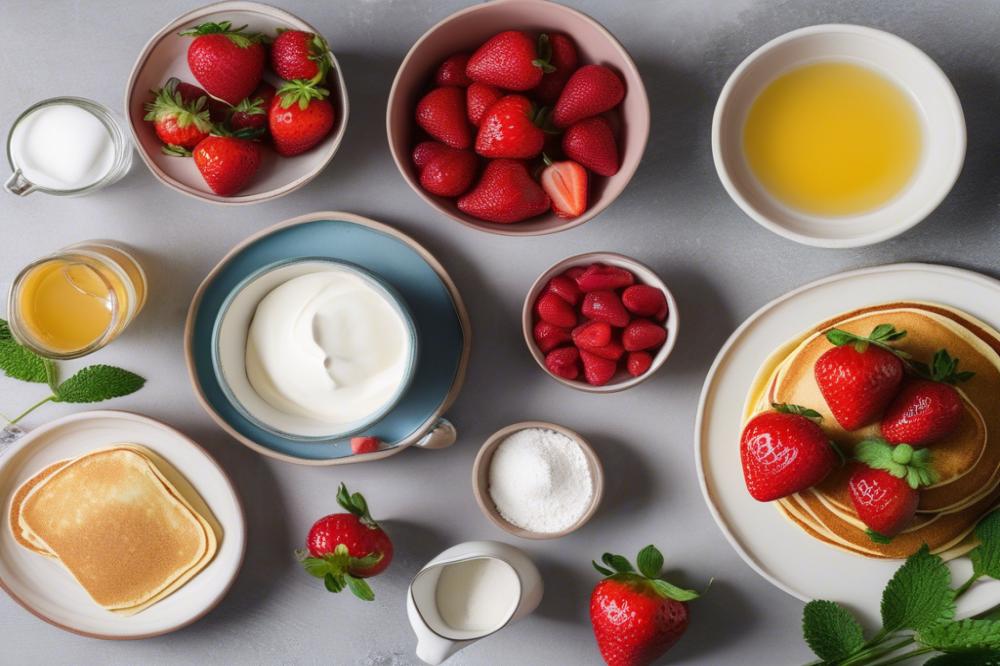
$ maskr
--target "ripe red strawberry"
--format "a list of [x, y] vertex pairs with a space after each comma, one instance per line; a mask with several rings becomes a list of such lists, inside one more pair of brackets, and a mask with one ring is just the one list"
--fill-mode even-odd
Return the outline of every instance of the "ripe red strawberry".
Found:
[[618, 328], [623, 328], [629, 324], [630, 317], [617, 294], [609, 290], [590, 291], [585, 294], [581, 313], [587, 318], [596, 321], [603, 321]]
[[473, 82], [466, 90], [466, 111], [469, 122], [476, 127], [480, 126], [482, 118], [490, 107], [504, 96], [504, 92], [498, 88], [483, 83]]
[[557, 127], [566, 128], [583, 119], [598, 115], [616, 107], [623, 100], [625, 93], [624, 84], [618, 75], [606, 66], [600, 65], [585, 65], [574, 72], [566, 83], [560, 95], [553, 112], [553, 121]]
[[580, 289], [585, 292], [600, 290], [612, 290], [630, 286], [635, 283], [635, 276], [629, 271], [620, 267], [601, 264], [591, 264], [577, 280]]
[[543, 353], [547, 353], [559, 346], [571, 341], [571, 336], [570, 331], [566, 328], [555, 326], [545, 321], [540, 320], [535, 325], [533, 331], [533, 337], [538, 347]]
[[626, 288], [622, 294], [622, 301], [626, 308], [633, 314], [644, 317], [653, 317], [657, 320], [665, 320], [668, 308], [665, 295], [660, 289], [647, 285], [634, 285]]
[[555, 293], [568, 303], [572, 305], [577, 305], [582, 295], [575, 281], [565, 275], [557, 275], [551, 279], [546, 286], [544, 291]]
[[234, 106], [252, 93], [260, 83], [266, 57], [261, 35], [242, 33], [246, 26], [234, 30], [228, 20], [217, 23], [204, 23], [179, 34], [194, 37], [188, 49], [187, 58], [190, 71], [209, 94]]
[[545, 363], [548, 370], [553, 374], [564, 379], [571, 380], [575, 380], [579, 375], [579, 367], [580, 353], [578, 349], [574, 347], [561, 347], [548, 353], [545, 359]]
[[849, 490], [853, 505], [859, 517], [868, 528], [868, 536], [877, 543], [887, 543], [913, 520], [919, 501], [918, 488], [936, 483], [938, 476], [930, 465], [931, 454], [928, 449], [915, 450], [907, 444], [892, 446], [881, 440], [870, 439], [859, 443], [855, 450], [855, 456], [859, 462], [853, 469], [849, 482]]
[[232, 108], [232, 114], [229, 121], [230, 127], [235, 130], [246, 129], [256, 130], [266, 128], [268, 123], [268, 115], [270, 107], [276, 92], [273, 86], [266, 82], [262, 81], [254, 93]]
[[612, 335], [611, 325], [606, 322], [588, 322], [573, 329], [572, 333], [572, 337], [574, 344], [582, 349], [598, 348], [603, 347], [611, 343]]
[[427, 191], [438, 196], [455, 197], [460, 195], [469, 189], [475, 178], [479, 161], [472, 151], [455, 149], [443, 144], [434, 144], [439, 147], [434, 150], [434, 154], [427, 159], [420, 171], [420, 184]]
[[608, 666], [647, 666], [655, 662], [681, 638], [690, 622], [686, 603], [698, 597], [696, 592], [676, 587], [660, 577], [663, 565], [663, 555], [651, 544], [640, 551], [637, 560], [637, 572], [624, 556], [604, 553], [601, 564], [593, 562], [595, 569], [605, 577], [593, 589], [590, 604], [590, 616], [596, 640], [602, 656]]
[[900, 392], [887, 409], [881, 423], [882, 436], [891, 443], [906, 443], [916, 446], [925, 445], [945, 438], [959, 427], [964, 410], [962, 397], [953, 385], [973, 378], [974, 372], [957, 372], [959, 360], [951, 357], [945, 349], [936, 352], [931, 367], [922, 368], [929, 379], [916, 379], [904, 383]]
[[648, 352], [640, 351], [638, 352], [630, 352], [627, 357], [626, 366], [628, 373], [634, 377], [638, 377], [646, 373], [651, 367], [653, 358]]
[[583, 365], [585, 378], [588, 383], [594, 386], [602, 386], [606, 384], [613, 378], [617, 371], [617, 362], [612, 360], [582, 349], [580, 354]]
[[204, 97], [206, 98], [211, 121], [214, 123], [221, 123], [225, 121], [228, 115], [229, 109], [229, 105], [224, 102], [210, 97], [203, 89], [196, 85], [182, 81], [172, 76], [165, 85], [173, 83], [185, 104], [197, 102], [199, 98]]
[[519, 31], [506, 31], [498, 34], [488, 40], [473, 53], [467, 65], [466, 72], [470, 79], [508, 90], [520, 91], [529, 90], [536, 87], [541, 81], [546, 64], [538, 59], [535, 41], [526, 33]]
[[774, 404], [775, 411], [767, 411], [754, 416], [745, 426], [741, 436], [740, 449], [745, 481], [749, 494], [758, 501], [768, 502], [799, 492], [819, 483], [838, 465], [838, 455], [821, 428], [813, 419], [820, 419], [817, 412], [794, 405]]
[[543, 293], [536, 302], [535, 307], [536, 313], [540, 319], [558, 327], [565, 328], [571, 328], [577, 324], [577, 316], [571, 305], [554, 293]]
[[535, 97], [545, 104], [552, 105], [557, 101], [562, 90], [573, 71], [577, 68], [578, 62], [577, 50], [571, 38], [561, 33], [542, 34], [539, 38], [539, 45], [538, 49], [540, 59], [547, 60], [554, 70], [543, 74], [543, 78], [534, 92]]
[[326, 589], [331, 592], [340, 592], [346, 587], [359, 598], [368, 601], [374, 600], [374, 594], [365, 579], [379, 574], [389, 566], [393, 557], [393, 545], [388, 536], [370, 515], [367, 503], [360, 493], [350, 494], [342, 482], [337, 492], [337, 501], [348, 513], [331, 514], [316, 521], [310, 530], [306, 541], [307, 549], [296, 551], [296, 555], [308, 573], [324, 580]]
[[667, 337], [667, 333], [663, 326], [646, 319], [633, 319], [625, 328], [622, 335], [622, 344], [627, 351], [640, 351], [657, 348], [663, 344]]
[[520, 95], [508, 95], [493, 104], [481, 119], [475, 143], [476, 152], [488, 158], [532, 158], [540, 154], [545, 141], [545, 134], [536, 124], [536, 110], [530, 100]]
[[579, 217], [587, 210], [588, 184], [588, 173], [579, 163], [571, 161], [552, 162], [546, 157], [546, 166], [541, 175], [541, 185], [552, 201], [552, 209], [558, 217], [569, 219]]
[[417, 168], [421, 169], [435, 157], [442, 154], [449, 147], [437, 141], [424, 141], [416, 145], [412, 154], [412, 159]]
[[268, 124], [275, 150], [281, 155], [286, 157], [300, 154], [314, 147], [328, 135], [334, 126], [335, 114], [332, 104], [326, 98], [329, 94], [328, 90], [306, 81], [296, 80], [283, 84], [273, 99], [269, 110]]
[[235, 195], [249, 183], [259, 167], [261, 160], [261, 148], [257, 142], [236, 137], [210, 135], [201, 141], [193, 151], [194, 162], [209, 188], [218, 195], [225, 196]]
[[279, 30], [278, 34], [271, 45], [270, 52], [271, 67], [278, 76], [288, 81], [295, 80], [313, 80], [318, 83], [323, 82], [330, 69], [329, 47], [321, 35], [297, 30]]
[[417, 105], [416, 118], [418, 125], [433, 137], [453, 148], [466, 149], [472, 145], [472, 133], [466, 117], [464, 90], [454, 87], [440, 87], [433, 90], [423, 97]]
[[496, 159], [488, 163], [479, 182], [474, 189], [459, 199], [457, 203], [460, 210], [469, 215], [488, 221], [499, 223], [515, 223], [541, 214], [549, 209], [550, 199], [538, 184], [533, 180], [522, 162], [508, 159]]
[[567, 156], [599, 175], [608, 177], [617, 173], [620, 167], [618, 150], [611, 124], [603, 117], [597, 116], [579, 121], [567, 129], [562, 139], [562, 148]]
[[624, 356], [625, 352], [624, 347], [615, 339], [613, 338], [608, 344], [600, 347], [580, 347], [593, 355], [616, 362]]
[[435, 85], [440, 86], [451, 86], [466, 87], [470, 86], [473, 82], [466, 73], [466, 68], [470, 57], [470, 53], [458, 53], [449, 57], [441, 63], [436, 71], [434, 81]]
[[172, 78], [159, 91], [153, 91], [155, 96], [154, 101], [145, 104], [146, 113], [144, 119], [151, 122], [158, 137], [164, 144], [163, 150], [166, 154], [177, 155], [188, 155], [190, 149], [195, 147], [212, 129], [206, 96], [202, 96], [191, 102], [185, 102], [177, 87], [178, 81]]
[[860, 337], [838, 329], [827, 332], [826, 338], [835, 346], [826, 352], [817, 360], [814, 368], [815, 378], [821, 392], [838, 423], [847, 431], [856, 430], [877, 420], [898, 392], [903, 376], [903, 364], [899, 357], [900, 353], [888, 344], [905, 336], [905, 331], [898, 333], [892, 325], [884, 324], [876, 327], [869, 337]]
[[381, 442], [380, 438], [368, 436], [362, 437], [353, 437], [350, 441], [352, 454], [362, 454], [375, 452], [379, 449]]
[[579, 279], [582, 275], [586, 273], [588, 266], [574, 266], [567, 269], [563, 274], [578, 283]]

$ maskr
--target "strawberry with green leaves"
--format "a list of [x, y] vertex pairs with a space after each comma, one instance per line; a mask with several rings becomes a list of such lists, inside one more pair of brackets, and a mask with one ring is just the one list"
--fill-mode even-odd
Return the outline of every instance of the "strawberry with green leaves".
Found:
[[278, 76], [287, 81], [296, 80], [311, 80], [324, 81], [332, 65], [329, 55], [329, 48], [323, 37], [314, 33], [297, 30], [279, 29], [278, 34], [271, 44], [270, 53], [271, 67]]
[[930, 366], [919, 363], [911, 363], [922, 377], [906, 381], [899, 394], [890, 404], [881, 422], [881, 432], [884, 438], [891, 443], [907, 443], [917, 447], [939, 441], [954, 432], [960, 425], [964, 411], [963, 399], [954, 385], [972, 378], [976, 373], [958, 370], [959, 360], [950, 356], [943, 348], [936, 353]]
[[235, 130], [247, 129], [254, 130], [266, 130], [268, 123], [268, 112], [272, 101], [276, 93], [275, 88], [268, 83], [262, 81], [255, 91], [248, 97], [232, 108], [229, 120], [229, 126]]
[[246, 26], [234, 29], [230, 21], [204, 23], [179, 34], [195, 38], [188, 47], [187, 59], [190, 70], [200, 84], [209, 94], [234, 106], [252, 93], [260, 83], [266, 58], [263, 35], [255, 33], [245, 33]]
[[318, 85], [317, 81], [294, 80], [286, 82], [278, 90], [271, 103], [268, 115], [268, 126], [275, 149], [281, 155], [287, 157], [297, 155], [307, 151], [322, 141], [332, 131], [335, 121], [335, 113], [332, 103], [328, 100], [329, 90]]
[[307, 549], [296, 551], [296, 556], [308, 573], [323, 580], [327, 590], [336, 594], [347, 587], [355, 596], [367, 601], [374, 600], [374, 593], [365, 579], [381, 573], [390, 565], [393, 555], [393, 545], [388, 536], [371, 516], [365, 498], [359, 493], [349, 493], [343, 482], [338, 489], [337, 502], [348, 512], [328, 515], [316, 521], [310, 530], [307, 539]]
[[181, 93], [177, 88], [179, 81], [171, 78], [162, 88], [153, 92], [154, 100], [145, 104], [146, 113], [144, 120], [151, 122], [158, 137], [165, 145], [161, 148], [166, 155], [190, 155], [189, 150], [194, 147], [212, 131], [212, 125], [206, 96], [202, 96], [192, 101], [185, 101]]

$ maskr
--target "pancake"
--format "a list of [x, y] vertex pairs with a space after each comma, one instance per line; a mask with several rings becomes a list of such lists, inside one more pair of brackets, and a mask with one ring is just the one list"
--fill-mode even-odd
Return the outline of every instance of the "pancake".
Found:
[[52, 553], [42, 549], [27, 539], [22, 532], [19, 525], [19, 518], [21, 506], [25, 498], [36, 486], [69, 461], [63, 460], [49, 465], [23, 483], [17, 490], [11, 500], [8, 515], [8, 526], [13, 537], [19, 545], [40, 555], [51, 558], [57, 557]]

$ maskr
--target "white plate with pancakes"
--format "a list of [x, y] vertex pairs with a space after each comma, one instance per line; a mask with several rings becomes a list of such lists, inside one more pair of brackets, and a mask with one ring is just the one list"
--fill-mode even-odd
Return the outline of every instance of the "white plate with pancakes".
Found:
[[[246, 541], [245, 521], [240, 501], [226, 473], [200, 446], [172, 428], [147, 417], [119, 411], [89, 411], [62, 418], [31, 431], [0, 456], [0, 493], [4, 523], [0, 531], [0, 585], [13, 599], [40, 618], [65, 630], [91, 637], [111, 639], [139, 639], [175, 631], [201, 618], [226, 595], [242, 564]], [[130, 558], [146, 567], [125, 566]], [[101, 548], [102, 535], [110, 547]]]
[[[804, 333], [840, 314], [888, 303], [934, 304], [966, 316], [968, 321], [998, 330], [1000, 324], [996, 303], [1000, 301], [1000, 281], [964, 269], [916, 263], [890, 265], [845, 272], [805, 285], [765, 305], [745, 321], [726, 342], [709, 371], [702, 392], [695, 426], [695, 454], [702, 490], [711, 513], [731, 544], [747, 563], [775, 586], [802, 600], [827, 599], [846, 604], [872, 623], [879, 617], [881, 589], [904, 560], [867, 558], [813, 538], [770, 503], [757, 502], [747, 492], [740, 458], [739, 441], [745, 418], [744, 410], [759, 388], [761, 374], [788, 343], [801, 340]], [[970, 615], [985, 611], [1000, 602], [1000, 581], [979, 581], [959, 602], [959, 614]], [[972, 571], [967, 557], [957, 557], [948, 562], [956, 585], [964, 581]]]

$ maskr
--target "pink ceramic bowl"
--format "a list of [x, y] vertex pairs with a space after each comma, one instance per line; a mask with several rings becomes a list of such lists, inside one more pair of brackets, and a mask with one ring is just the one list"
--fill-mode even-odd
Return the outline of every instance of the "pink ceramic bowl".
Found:
[[[413, 45], [400, 66], [389, 94], [386, 118], [389, 147], [402, 176], [418, 195], [441, 213], [468, 226], [493, 233], [515, 236], [541, 235], [575, 227], [596, 216], [611, 204], [625, 188], [639, 165], [648, 138], [650, 119], [648, 98], [636, 66], [622, 45], [599, 23], [579, 11], [545, 0], [495, 0], [464, 9], [447, 17], [431, 28]], [[429, 194], [420, 187], [418, 174], [410, 158], [416, 135], [415, 107], [441, 61], [457, 52], [472, 51], [496, 33], [513, 29], [533, 32], [554, 31], [566, 33], [573, 38], [579, 51], [581, 64], [604, 64], [615, 70], [625, 82], [626, 96], [617, 110], [621, 120], [618, 136], [621, 164], [620, 172], [609, 178], [592, 175], [588, 210], [578, 218], [566, 220], [549, 213], [520, 223], [498, 225], [463, 214], [453, 200]]]

